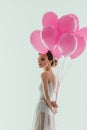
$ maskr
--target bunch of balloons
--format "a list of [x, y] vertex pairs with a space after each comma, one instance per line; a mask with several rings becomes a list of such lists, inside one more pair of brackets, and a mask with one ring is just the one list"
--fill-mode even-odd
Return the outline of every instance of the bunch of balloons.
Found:
[[59, 58], [62, 56], [70, 56], [72, 60], [73, 59], [76, 58], [80, 55], [81, 55], [85, 48], [86, 48], [87, 32], [87, 27], [81, 28], [79, 26], [79, 21], [78, 17], [74, 14], [68, 14], [63, 16], [59, 18], [56, 13], [52, 12], [47, 12], [43, 15], [42, 20], [42, 30], [35, 30], [31, 33], [30, 37], [30, 41], [32, 45], [35, 49], [36, 50], [41, 53], [44, 54], [49, 50], [51, 51], [54, 56], [54, 57]]

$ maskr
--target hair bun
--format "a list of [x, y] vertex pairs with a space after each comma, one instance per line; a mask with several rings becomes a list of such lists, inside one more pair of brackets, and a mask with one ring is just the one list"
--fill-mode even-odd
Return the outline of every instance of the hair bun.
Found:
[[58, 60], [56, 59], [53, 61], [55, 62], [55, 66], [57, 66]]
[[51, 62], [51, 66], [55, 67], [56, 65], [57, 67], [58, 60], [57, 59], [53, 59], [52, 64]]

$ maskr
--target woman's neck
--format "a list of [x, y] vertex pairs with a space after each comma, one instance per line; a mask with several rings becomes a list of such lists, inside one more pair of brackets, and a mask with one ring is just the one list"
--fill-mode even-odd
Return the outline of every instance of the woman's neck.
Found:
[[44, 68], [44, 71], [52, 71], [52, 68], [47, 69], [49, 68]]

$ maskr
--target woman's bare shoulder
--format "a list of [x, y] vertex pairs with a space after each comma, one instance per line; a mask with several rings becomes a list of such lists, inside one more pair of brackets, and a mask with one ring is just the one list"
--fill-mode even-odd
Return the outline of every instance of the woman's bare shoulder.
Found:
[[49, 77], [49, 73], [46, 71], [44, 72], [42, 72], [41, 75], [42, 78], [48, 78]]

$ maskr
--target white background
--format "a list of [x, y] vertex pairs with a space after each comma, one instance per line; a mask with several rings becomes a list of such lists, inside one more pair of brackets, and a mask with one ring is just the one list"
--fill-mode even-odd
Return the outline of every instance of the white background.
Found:
[[[30, 130], [32, 125], [33, 116], [39, 94], [38, 88], [40, 81], [40, 77], [41, 69], [39, 69], [37, 62], [38, 53], [34, 50], [30, 43], [29, 38], [30, 34], [33, 30], [42, 28], [41, 22], [43, 14], [48, 11], [52, 11], [57, 13], [59, 17], [66, 14], [71, 13], [76, 14], [79, 18], [80, 23], [80, 27], [87, 26], [87, 14], [86, 16], [87, 8], [87, 0], [30, 0], [4, 0], [2, 1], [0, 0], [0, 130]], [[58, 101], [59, 105], [59, 111], [57, 115], [57, 123], [60, 130], [87, 130], [87, 73], [87, 49], [85, 49], [84, 53], [79, 57], [73, 60], [72, 59], [72, 63], [63, 80], [63, 84], [60, 88]]]

